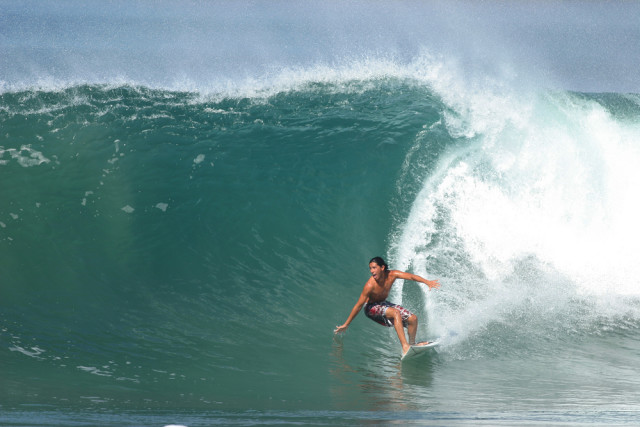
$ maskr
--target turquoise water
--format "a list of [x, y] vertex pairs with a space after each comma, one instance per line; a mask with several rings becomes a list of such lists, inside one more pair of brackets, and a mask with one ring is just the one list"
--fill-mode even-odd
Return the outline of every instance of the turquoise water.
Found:
[[[88, 424], [129, 423], [111, 413], [130, 412], [133, 425], [169, 422], [174, 411], [192, 425], [244, 422], [357, 422], [362, 417], [384, 423], [393, 419], [442, 422], [487, 418], [488, 424], [541, 417], [581, 422], [584, 411], [602, 410], [624, 422], [636, 415], [639, 308], [634, 261], [621, 248], [635, 249], [635, 210], [620, 212], [633, 199], [635, 168], [623, 169], [636, 155], [638, 99], [619, 95], [542, 94], [531, 99], [503, 99], [517, 105], [486, 123], [449, 104], [428, 85], [397, 77], [319, 84], [313, 82], [265, 97], [219, 98], [133, 87], [78, 86], [59, 91], [24, 91], [2, 95], [2, 257], [2, 406], [19, 421], [66, 424], [66, 417]], [[397, 337], [360, 315], [345, 336], [333, 337], [332, 328], [345, 320], [368, 275], [367, 261], [374, 254], [383, 254], [396, 267], [441, 280], [442, 289], [429, 292], [414, 284], [398, 284], [393, 298], [418, 313], [423, 337], [443, 340], [437, 356], [400, 365]], [[554, 136], [563, 144], [546, 144]]]
[[[271, 424], [595, 425], [636, 424], [640, 413], [640, 293], [638, 256], [640, 97], [629, 92], [599, 93], [546, 88], [488, 76], [474, 77], [458, 64], [423, 52], [408, 60], [357, 58], [342, 64], [305, 65], [238, 79], [166, 85], [120, 76], [4, 77], [0, 101], [0, 419], [2, 425], [156, 425]], [[437, 354], [402, 364], [395, 334], [359, 314], [345, 335], [334, 336], [332, 330], [346, 319], [368, 277], [368, 259], [379, 254], [393, 267], [441, 281], [441, 290], [429, 291], [417, 283], [397, 283], [390, 298], [419, 315], [419, 338], [441, 340]]]

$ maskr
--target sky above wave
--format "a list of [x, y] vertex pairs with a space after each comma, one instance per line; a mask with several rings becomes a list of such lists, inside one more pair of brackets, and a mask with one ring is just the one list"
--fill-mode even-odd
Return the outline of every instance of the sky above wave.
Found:
[[424, 53], [458, 63], [461, 69], [475, 76], [507, 77], [516, 81], [520, 79], [569, 90], [594, 91], [640, 92], [640, 3], [593, 1], [542, 2], [458, 1], [454, 2], [382, 1], [330, 1], [325, 2], [265, 1], [108, 1], [104, 2], [46, 1], [15, 2], [0, 0], [0, 49], [5, 57], [0, 63], [0, 80], [5, 86], [26, 85], [49, 80], [109, 82], [119, 79], [155, 85], [186, 81], [198, 86], [214, 81], [255, 78], [287, 68], [343, 65], [371, 59], [391, 60], [399, 64], [410, 62]]

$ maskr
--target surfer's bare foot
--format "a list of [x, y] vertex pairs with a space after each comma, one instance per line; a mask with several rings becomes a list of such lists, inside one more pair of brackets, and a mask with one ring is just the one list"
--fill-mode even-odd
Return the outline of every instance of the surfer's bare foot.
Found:
[[403, 344], [403, 347], [402, 352], [403, 356], [407, 353], [410, 348], [410, 345], [407, 344], [405, 347]]
[[430, 344], [430, 342], [428, 341], [423, 341], [425, 342], [420, 342], [414, 345], [421, 346], [422, 346]]

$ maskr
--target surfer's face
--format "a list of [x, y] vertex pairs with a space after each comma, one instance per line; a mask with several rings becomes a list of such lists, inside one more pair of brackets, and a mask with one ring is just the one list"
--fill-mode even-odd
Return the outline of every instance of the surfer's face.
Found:
[[380, 266], [376, 263], [372, 261], [369, 265], [371, 275], [372, 275], [375, 280], [378, 280], [381, 276], [384, 269], [384, 268]]

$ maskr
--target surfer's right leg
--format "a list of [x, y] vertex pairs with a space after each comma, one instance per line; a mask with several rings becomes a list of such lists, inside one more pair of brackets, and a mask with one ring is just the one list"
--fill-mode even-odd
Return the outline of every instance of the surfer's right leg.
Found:
[[[396, 331], [402, 347], [402, 354], [405, 354], [409, 350], [410, 346], [406, 339], [404, 330], [402, 314], [401, 311], [395, 308], [389, 307], [385, 313], [385, 317], [393, 322], [393, 326]], [[414, 337], [415, 340], [415, 334]]]

